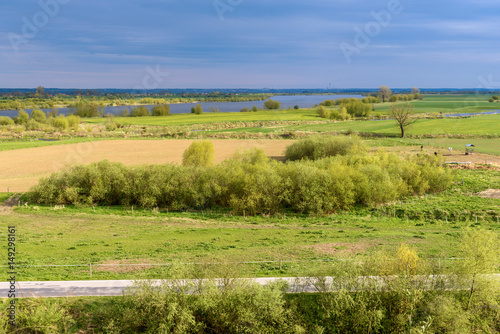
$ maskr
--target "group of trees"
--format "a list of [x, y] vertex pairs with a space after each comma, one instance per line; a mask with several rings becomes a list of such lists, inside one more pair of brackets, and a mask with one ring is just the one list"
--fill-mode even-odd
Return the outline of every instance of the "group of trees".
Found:
[[14, 125], [14, 124], [23, 126], [27, 130], [44, 130], [50, 127], [54, 128], [56, 130], [62, 131], [70, 129], [74, 131], [78, 131], [80, 123], [80, 116], [71, 115], [65, 116], [57, 114], [57, 109], [54, 110], [46, 115], [42, 110], [35, 109], [29, 114], [23, 110], [19, 111], [17, 116], [11, 119], [10, 117], [0, 117], [0, 125]]
[[424, 98], [423, 97], [420, 93], [420, 89], [414, 86], [411, 90], [411, 94], [397, 94], [393, 95], [392, 91], [389, 87], [385, 86], [381, 86], [378, 91], [378, 95], [382, 102], [383, 103], [387, 102], [408, 101], [420, 99], [420, 100]]
[[394, 155], [383, 153], [368, 155], [359, 140], [332, 137], [328, 140], [317, 138], [300, 141], [287, 150], [287, 156], [292, 160], [286, 164], [268, 159], [261, 150], [255, 150], [242, 154], [238, 154], [218, 165], [213, 166], [211, 158], [213, 147], [207, 144], [194, 144], [184, 155], [184, 166], [170, 164], [138, 167], [126, 167], [122, 164], [104, 161], [86, 166], [76, 166], [54, 174], [32, 189], [32, 200], [38, 203], [79, 204], [133, 205], [181, 210], [193, 208], [227, 207], [240, 214], [268, 214], [287, 209], [307, 213], [320, 214], [353, 208], [356, 203], [368, 205], [383, 203], [407, 196], [439, 191], [448, 187], [451, 181], [450, 171], [440, 166], [440, 158], [423, 156], [404, 159]]
[[[320, 117], [324, 118], [328, 118], [338, 120], [346, 120], [352, 117], [368, 117], [373, 109], [372, 105], [368, 101], [372, 101], [371, 99], [367, 98], [360, 99], [356, 98], [340, 98], [336, 100], [328, 100], [321, 102], [317, 110]], [[326, 107], [331, 107], [333, 106], [338, 106], [338, 109], [326, 109]]]
[[496, 102], [500, 102], [500, 98], [499, 95], [492, 95], [494, 96], [490, 97], [488, 101], [491, 103]]

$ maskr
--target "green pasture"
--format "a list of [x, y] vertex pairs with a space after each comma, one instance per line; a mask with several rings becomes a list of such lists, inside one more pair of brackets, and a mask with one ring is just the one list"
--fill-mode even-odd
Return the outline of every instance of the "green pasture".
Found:
[[[445, 135], [496, 136], [500, 136], [500, 114], [496, 115], [483, 115], [465, 118], [455, 118], [419, 119], [406, 130], [407, 135]], [[370, 121], [355, 121], [333, 122], [318, 124], [290, 125], [282, 125], [254, 128], [249, 128], [245, 127], [232, 129], [207, 131], [209, 133], [224, 132], [228, 133], [233, 132], [238, 132], [269, 133], [277, 131], [303, 131], [326, 132], [358, 132], [371, 133], [393, 137], [401, 136], [399, 128], [394, 120], [372, 120]]]
[[[487, 111], [489, 109], [500, 109], [500, 103], [488, 103], [489, 95], [470, 94], [462, 95], [455, 94], [441, 95], [433, 94], [431, 95], [425, 95], [424, 100], [416, 100], [410, 102], [415, 113], [441, 113], [445, 114], [464, 113]], [[380, 103], [375, 105], [376, 113], [387, 114], [391, 107], [392, 103]], [[398, 101], [398, 103], [404, 103], [404, 101]]]
[[95, 138], [77, 137], [72, 138], [64, 139], [50, 141], [38, 140], [32, 140], [34, 139], [28, 140], [4, 141], [0, 141], [0, 151], [16, 150], [21, 149], [30, 148], [51, 146], [69, 144], [74, 144], [84, 142], [94, 141], [101, 140], [105, 140], [108, 138]]
[[[190, 113], [182, 114], [171, 114], [170, 116], [158, 117], [149, 116], [147, 117], [114, 117], [115, 120], [123, 125], [141, 125], [164, 126], [185, 126], [197, 124], [212, 123], [237, 122], [272, 121], [321, 121], [316, 112], [316, 109], [301, 109], [297, 110], [293, 109], [265, 110], [254, 112], [227, 112], [221, 113], [205, 112], [199, 115]], [[92, 118], [88, 119], [84, 119], [85, 122], [97, 124], [107, 122], [107, 118]]]

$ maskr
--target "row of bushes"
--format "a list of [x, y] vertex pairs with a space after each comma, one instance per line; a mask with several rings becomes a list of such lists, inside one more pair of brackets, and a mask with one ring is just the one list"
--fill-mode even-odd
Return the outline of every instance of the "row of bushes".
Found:
[[[43, 204], [76, 204], [135, 205], [149, 208], [158, 207], [173, 210], [183, 210], [191, 208], [227, 207], [240, 214], [270, 214], [288, 209], [298, 212], [321, 214], [350, 209], [357, 204], [370, 205], [389, 202], [405, 196], [420, 195], [426, 192], [435, 192], [445, 190], [451, 183], [450, 171], [441, 166], [438, 158], [423, 156], [404, 159], [395, 155], [381, 152], [372, 156], [364, 153], [326, 158], [315, 161], [299, 161], [284, 163], [269, 160], [261, 150], [253, 150], [233, 157], [216, 166], [180, 166], [172, 164], [135, 167], [127, 167], [122, 164], [103, 161], [85, 166], [80, 165], [68, 168], [40, 181], [38, 185], [31, 189], [31, 201]], [[313, 156], [321, 157], [324, 153], [313, 153]]]
[[[329, 100], [322, 102], [318, 108], [318, 114], [323, 118], [328, 118], [340, 120], [345, 120], [351, 117], [368, 117], [373, 109], [372, 105], [363, 101], [363, 100], [355, 98], [342, 98], [335, 100]], [[327, 109], [324, 107], [331, 107], [336, 105], [339, 106], [339, 109]]]
[[4, 116], [0, 117], [0, 125], [8, 126], [16, 124], [21, 125], [27, 130], [43, 130], [49, 127], [52, 127], [57, 130], [62, 131], [70, 129], [76, 131], [78, 131], [80, 123], [80, 117], [72, 115], [65, 116], [57, 115], [57, 109], [47, 115], [41, 110], [35, 109], [29, 114], [23, 110], [18, 111], [18, 116], [12, 118]]

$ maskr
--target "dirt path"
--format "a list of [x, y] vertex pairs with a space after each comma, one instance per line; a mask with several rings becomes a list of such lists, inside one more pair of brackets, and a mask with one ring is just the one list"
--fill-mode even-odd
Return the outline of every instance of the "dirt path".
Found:
[[465, 155], [464, 151], [453, 150], [451, 155], [447, 149], [436, 147], [425, 147], [422, 152], [419, 146], [396, 146], [394, 147], [386, 147], [385, 149], [390, 152], [395, 152], [403, 154], [415, 154], [423, 152], [423, 153], [431, 155], [435, 152], [442, 155], [446, 162], [469, 162], [477, 164], [492, 164], [500, 167], [500, 156], [491, 155], [480, 153], [475, 153], [471, 155]]
[[14, 194], [8, 199], [0, 206], [0, 215], [4, 215], [9, 214], [13, 211], [13, 207], [17, 205], [22, 194]]

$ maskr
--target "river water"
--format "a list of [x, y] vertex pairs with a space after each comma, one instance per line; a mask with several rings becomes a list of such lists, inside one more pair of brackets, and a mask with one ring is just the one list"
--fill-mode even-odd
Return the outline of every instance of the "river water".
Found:
[[[293, 95], [289, 96], [276, 96], [271, 98], [281, 102], [281, 108], [285, 109], [292, 108], [297, 105], [301, 108], [309, 108], [326, 100], [333, 99], [354, 97], [357, 98], [361, 98], [361, 95]], [[263, 110], [264, 102], [266, 101], [251, 101], [249, 102], [213, 102], [201, 103], [204, 112], [209, 112], [209, 108], [213, 107], [220, 110], [220, 112], [237, 112], [246, 107], [246, 108], [251, 109], [254, 105]], [[197, 104], [193, 103], [181, 103], [179, 104], [170, 104], [170, 112], [175, 114], [184, 113], [191, 113], [191, 108]], [[108, 113], [118, 115], [125, 109], [131, 110], [136, 106], [121, 106], [117, 107], [105, 107], [105, 113], [108, 114]], [[0, 116], [7, 116], [12, 117], [17, 116], [18, 112], [17, 110], [4, 110], [0, 112]], [[58, 109], [59, 114], [67, 115], [70, 111], [67, 107]], [[42, 109], [44, 112], [51, 111], [51, 109]], [[151, 109], [152, 105], [146, 105], [147, 109]], [[31, 109], [27, 109], [26, 112], [31, 113]]]

